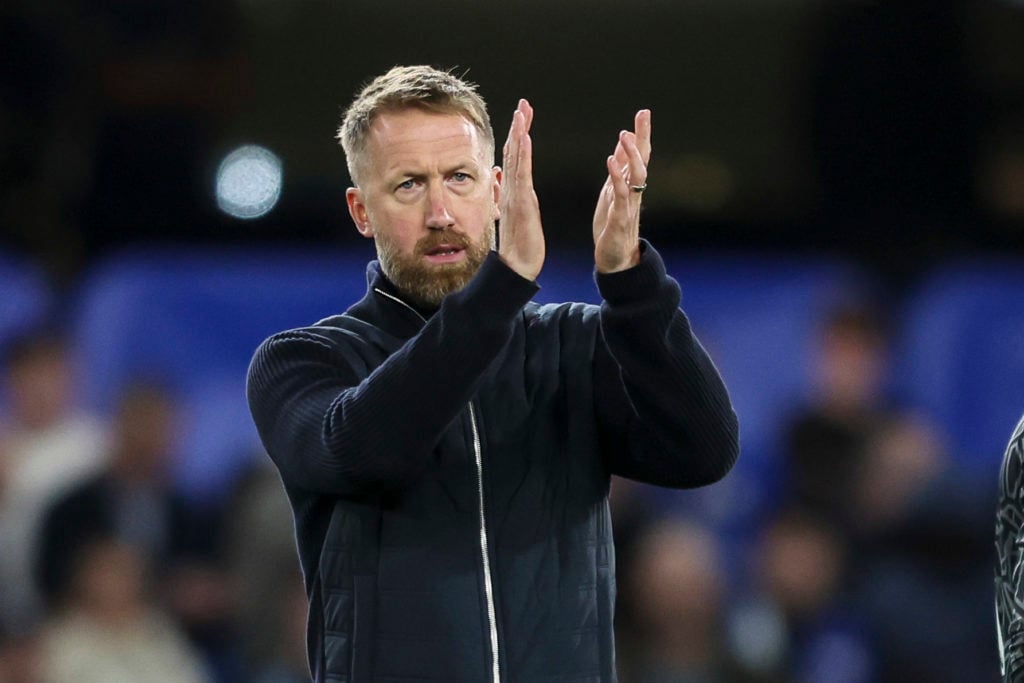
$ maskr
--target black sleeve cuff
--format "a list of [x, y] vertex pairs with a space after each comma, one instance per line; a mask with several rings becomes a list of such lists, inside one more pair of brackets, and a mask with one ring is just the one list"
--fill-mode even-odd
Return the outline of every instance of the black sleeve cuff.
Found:
[[602, 273], [595, 271], [595, 280], [599, 291], [606, 302], [614, 306], [622, 306], [642, 302], [658, 295], [660, 289], [665, 283], [667, 275], [664, 263], [660, 255], [646, 239], [640, 239], [640, 259], [638, 264], [625, 270], [612, 273]]
[[486, 310], [481, 310], [480, 314], [490, 318], [494, 316], [501, 318], [514, 316], [540, 289], [538, 284], [519, 275], [502, 260], [496, 251], [491, 250], [476, 275], [466, 287], [454, 296], [465, 297], [464, 302], [467, 307], [473, 309], [479, 305], [486, 306]]

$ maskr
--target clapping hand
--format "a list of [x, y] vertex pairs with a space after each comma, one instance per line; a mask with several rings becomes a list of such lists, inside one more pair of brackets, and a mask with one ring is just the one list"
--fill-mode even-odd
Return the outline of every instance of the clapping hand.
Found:
[[647, 182], [647, 167], [651, 152], [651, 111], [642, 109], [635, 116], [635, 131], [621, 131], [613, 154], [607, 158], [608, 176], [600, 193], [593, 221], [593, 234], [595, 246], [595, 264], [599, 272], [608, 273], [624, 270], [639, 263], [639, 222], [642, 194]]
[[503, 148], [503, 165], [500, 195], [500, 239], [498, 253], [505, 263], [524, 278], [535, 280], [541, 271], [545, 256], [545, 244], [538, 200], [534, 189], [532, 171], [532, 142], [529, 132], [533, 117], [533, 109], [525, 99], [521, 99], [514, 113], [507, 140]]

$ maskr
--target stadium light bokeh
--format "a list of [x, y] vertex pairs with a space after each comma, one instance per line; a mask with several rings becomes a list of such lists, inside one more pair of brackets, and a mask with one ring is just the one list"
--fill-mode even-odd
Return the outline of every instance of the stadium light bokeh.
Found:
[[242, 219], [253, 219], [263, 216], [273, 209], [281, 195], [283, 175], [281, 159], [268, 149], [257, 145], [245, 145], [234, 150], [223, 159], [216, 174], [216, 198], [218, 207], [227, 214]]

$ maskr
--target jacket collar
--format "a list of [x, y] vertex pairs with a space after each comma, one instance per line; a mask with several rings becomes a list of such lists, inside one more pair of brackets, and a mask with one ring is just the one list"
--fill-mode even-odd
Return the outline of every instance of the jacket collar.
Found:
[[411, 337], [420, 331], [434, 311], [417, 310], [383, 273], [377, 260], [372, 260], [367, 266], [367, 291], [363, 298], [345, 312], [349, 315], [381, 328], [389, 334], [404, 339]]

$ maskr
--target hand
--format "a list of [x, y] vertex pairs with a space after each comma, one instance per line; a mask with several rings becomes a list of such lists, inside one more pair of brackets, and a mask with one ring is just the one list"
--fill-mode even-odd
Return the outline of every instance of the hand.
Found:
[[647, 181], [647, 167], [651, 152], [651, 111], [642, 109], [635, 116], [635, 132], [622, 131], [613, 155], [607, 158], [608, 176], [600, 194], [593, 220], [593, 232], [595, 247], [595, 263], [598, 271], [604, 273], [622, 271], [639, 263], [639, 219], [642, 195], [642, 191], [634, 191], [632, 187], [643, 187]]
[[545, 256], [545, 245], [538, 200], [533, 186], [532, 167], [532, 142], [529, 132], [533, 117], [533, 109], [525, 99], [521, 99], [513, 116], [508, 138], [503, 148], [503, 167], [500, 194], [500, 236], [498, 253], [505, 263], [524, 278], [535, 280], [540, 273]]

